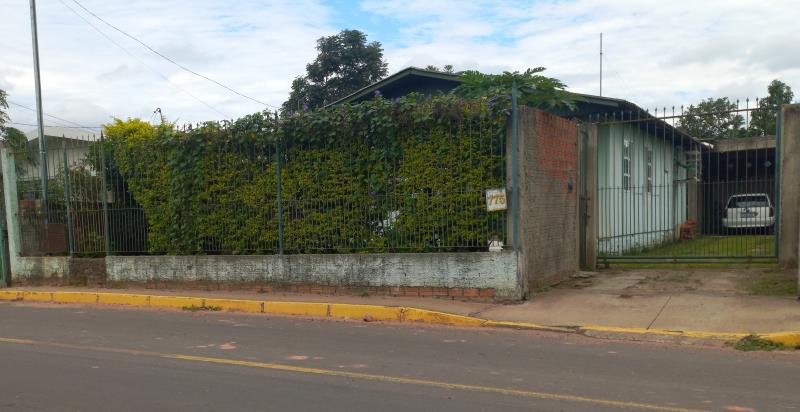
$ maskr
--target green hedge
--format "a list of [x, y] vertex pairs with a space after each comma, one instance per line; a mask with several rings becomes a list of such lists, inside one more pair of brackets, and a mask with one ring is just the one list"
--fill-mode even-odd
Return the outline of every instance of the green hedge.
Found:
[[269, 113], [254, 114], [226, 124], [208, 123], [189, 131], [178, 131], [169, 125], [153, 126], [139, 120], [117, 121], [105, 127], [109, 157], [136, 202], [141, 205], [148, 224], [148, 252], [177, 254], [194, 253], [274, 253], [278, 243], [276, 169], [277, 154], [280, 150], [284, 241], [288, 253], [310, 253], [406, 251], [485, 250], [489, 237], [505, 238], [505, 215], [485, 212], [484, 189], [504, 186], [504, 146], [508, 113], [503, 107], [493, 107], [485, 100], [462, 100], [449, 96], [426, 99], [412, 96], [397, 100], [377, 98], [363, 104], [302, 112], [279, 120]]

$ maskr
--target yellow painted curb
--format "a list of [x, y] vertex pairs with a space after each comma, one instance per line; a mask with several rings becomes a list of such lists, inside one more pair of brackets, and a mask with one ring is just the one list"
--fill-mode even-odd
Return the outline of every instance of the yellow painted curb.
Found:
[[349, 304], [330, 304], [330, 316], [338, 318], [369, 319], [379, 321], [403, 321], [403, 308], [397, 307], [390, 307], [371, 305]]
[[127, 294], [105, 293], [98, 293], [98, 303], [101, 304], [117, 305], [140, 306], [150, 306], [150, 296], [148, 295]]
[[218, 308], [225, 311], [233, 311], [251, 313], [262, 313], [264, 302], [250, 300], [228, 299], [223, 299], [205, 298], [203, 306], [210, 308]]
[[52, 299], [54, 303], [98, 303], [98, 293], [80, 292], [52, 292]]
[[[591, 335], [595, 333], [660, 336], [729, 341], [735, 341], [749, 335], [748, 333], [727, 333], [615, 327], [591, 325], [577, 326], [551, 326], [517, 322], [496, 321], [417, 308], [373, 305], [306, 302], [265, 301], [240, 299], [224, 299], [181, 296], [167, 296], [136, 294], [81, 292], [49, 292], [14, 290], [0, 290], [0, 301], [13, 301], [121, 305], [180, 309], [192, 307], [201, 308], [218, 308], [225, 311], [303, 316], [366, 319], [378, 321], [402, 321], [468, 327], [493, 327], [576, 333]], [[787, 347], [800, 347], [800, 331], [756, 334], [761, 338], [782, 344]]]

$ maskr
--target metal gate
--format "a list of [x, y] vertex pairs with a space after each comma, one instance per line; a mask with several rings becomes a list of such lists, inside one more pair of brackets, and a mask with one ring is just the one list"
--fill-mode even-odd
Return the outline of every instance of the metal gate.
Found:
[[713, 262], [773, 262], [777, 260], [780, 208], [779, 160], [780, 146], [779, 113], [745, 103], [742, 109], [737, 101], [727, 110], [716, 112], [698, 112], [697, 108], [610, 113], [593, 118], [597, 126], [597, 246], [599, 263], [607, 265], [612, 263]]

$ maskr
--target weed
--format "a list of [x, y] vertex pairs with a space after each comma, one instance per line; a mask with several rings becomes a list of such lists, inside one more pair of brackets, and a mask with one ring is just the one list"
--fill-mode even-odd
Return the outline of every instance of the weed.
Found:
[[784, 345], [782, 343], [770, 341], [770, 340], [761, 338], [753, 333], [742, 338], [733, 345], [734, 348], [741, 351], [771, 351], [784, 349]]
[[185, 306], [181, 309], [194, 312], [201, 311], [221, 311], [222, 309], [221, 307], [217, 306], [200, 306], [193, 305], [189, 306]]

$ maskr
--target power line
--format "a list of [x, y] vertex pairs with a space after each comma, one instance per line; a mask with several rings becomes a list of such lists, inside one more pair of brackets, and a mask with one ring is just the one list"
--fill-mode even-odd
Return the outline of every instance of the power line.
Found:
[[164, 59], [183, 70], [213, 83], [233, 93], [257, 103], [274, 108], [279, 109], [279, 107], [269, 104], [244, 94], [218, 81], [197, 72], [179, 63], [167, 56], [159, 52], [144, 42], [106, 21], [84, 6], [76, 0], [72, 1], [85, 11], [106, 25], [138, 43], [153, 53]]
[[[99, 128], [94, 126], [85, 126], [75, 122], [62, 118], [52, 115], [45, 113], [43, 113], [45, 116], [67, 123], [74, 125], [75, 126], [48, 126], [51, 127], [63, 127], [84, 128], [88, 129], [93, 128]], [[28, 106], [9, 100], [8, 103], [15, 106], [28, 110], [35, 112], [36, 110]], [[37, 126], [36, 124], [32, 126]], [[17, 123], [20, 124], [25, 124], [21, 123]]]
[[160, 77], [178, 90], [186, 94], [213, 111], [219, 114], [224, 118], [231, 118], [228, 115], [201, 99], [185, 89], [174, 83], [166, 76], [160, 72], [148, 65], [143, 61], [109, 36], [68, 5], [62, 0], [58, 1], [106, 39], [114, 45], [136, 60], [145, 67]]
[[[97, 128], [101, 128], [101, 126], [75, 126], [53, 125], [44, 125], [44, 127], [52, 127], [65, 128], [82, 129]], [[38, 124], [19, 122], [15, 122], [11, 121], [13, 122], [8, 122], [5, 124], [11, 124], [16, 125], [27, 126], [38, 127]]]

